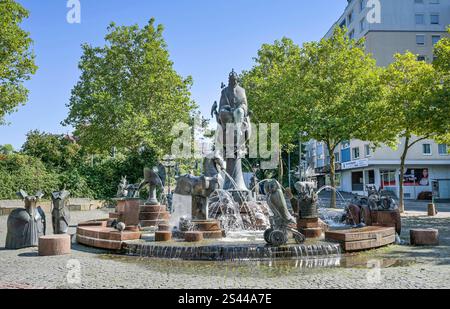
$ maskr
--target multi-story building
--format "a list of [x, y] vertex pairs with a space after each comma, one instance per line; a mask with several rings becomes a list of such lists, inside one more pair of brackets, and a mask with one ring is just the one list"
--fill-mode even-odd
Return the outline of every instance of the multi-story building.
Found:
[[[343, 14], [324, 37], [329, 37], [335, 28], [347, 26], [350, 37], [357, 39], [364, 37], [366, 41], [365, 46], [366, 50], [374, 56], [379, 66], [386, 66], [392, 63], [394, 54], [410, 51], [418, 55], [418, 60], [430, 61], [434, 59], [433, 50], [434, 45], [443, 37], [447, 35], [446, 29], [450, 22], [450, 0], [348, 0], [348, 4]], [[380, 188], [392, 191], [398, 196], [399, 190], [400, 168], [400, 160], [404, 141], [399, 141], [399, 145], [395, 150], [385, 146], [376, 149], [368, 142], [352, 140], [341, 144], [335, 152], [337, 164], [337, 179], [338, 187], [341, 191], [361, 194], [365, 193], [366, 185], [373, 184]], [[405, 199], [415, 199], [428, 197], [435, 191], [437, 197], [443, 199], [450, 199], [450, 158], [447, 145], [441, 145], [432, 140], [423, 140], [414, 145], [410, 150], [406, 161], [405, 194]], [[329, 153], [325, 145], [312, 140], [308, 145], [307, 160], [310, 167], [314, 168], [319, 185], [325, 185], [329, 180]]]

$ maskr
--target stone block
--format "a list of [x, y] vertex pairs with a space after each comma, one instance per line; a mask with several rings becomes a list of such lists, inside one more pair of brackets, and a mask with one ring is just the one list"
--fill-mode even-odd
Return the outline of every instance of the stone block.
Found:
[[393, 211], [372, 211], [372, 225], [377, 226], [389, 227], [393, 227], [396, 229], [396, 233], [400, 235], [401, 234], [402, 226], [401, 215], [399, 210], [395, 210]]
[[207, 220], [203, 221], [193, 221], [194, 226], [194, 230], [199, 231], [221, 231], [220, 222], [216, 220]]
[[204, 240], [202, 232], [187, 232], [183, 235], [185, 236], [185, 241], [188, 242], [199, 242]]
[[172, 233], [169, 231], [158, 231], [156, 232], [155, 233], [155, 241], [158, 242], [166, 242], [171, 240], [172, 238]]
[[130, 225], [138, 225], [139, 223], [139, 217], [140, 211], [139, 200], [126, 200], [123, 215], [123, 221], [127, 226]]
[[299, 232], [304, 235], [307, 239], [316, 239], [321, 237], [323, 233], [323, 232], [322, 228], [308, 228], [304, 229], [300, 229]]
[[313, 219], [298, 219], [297, 222], [297, 227], [299, 230], [305, 228], [318, 228], [320, 227], [319, 218], [315, 218]]
[[436, 204], [431, 203], [429, 204], [428, 205], [428, 216], [433, 217], [437, 215], [438, 214], [437, 209], [435, 205]]
[[170, 219], [170, 215], [168, 212], [164, 211], [165, 212], [149, 212], [143, 213], [141, 212], [139, 216], [140, 220], [168, 220]]
[[166, 206], [160, 205], [140, 205], [140, 212], [142, 213], [151, 212], [155, 213], [154, 212], [158, 213], [167, 211], [167, 210]]
[[410, 231], [411, 245], [416, 246], [438, 246], [439, 244], [439, 231], [435, 229], [414, 229]]
[[39, 238], [38, 251], [40, 256], [51, 256], [66, 255], [71, 253], [71, 239], [70, 235], [52, 235], [48, 236], [44, 236]]

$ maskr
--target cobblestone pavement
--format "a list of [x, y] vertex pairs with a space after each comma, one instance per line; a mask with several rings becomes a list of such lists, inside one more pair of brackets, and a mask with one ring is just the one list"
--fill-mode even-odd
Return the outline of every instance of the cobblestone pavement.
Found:
[[[92, 249], [74, 244], [71, 256], [53, 257], [38, 257], [36, 249], [27, 249], [16, 251], [3, 250], [6, 234], [6, 216], [0, 217], [0, 288], [189, 288], [310, 288], [450, 288], [450, 217], [442, 214], [436, 218], [428, 218], [419, 213], [410, 213], [404, 219], [404, 230], [402, 238], [407, 241], [410, 227], [435, 227], [441, 231], [441, 246], [430, 248], [415, 248], [407, 246], [394, 246], [347, 257], [337, 260], [331, 259], [317, 262], [328, 265], [340, 265], [336, 267], [309, 268], [314, 263], [297, 261], [264, 263], [225, 263], [221, 262], [211, 263], [153, 260], [111, 255], [104, 251]], [[86, 220], [106, 217], [107, 211], [72, 212], [72, 224]], [[70, 233], [76, 230], [72, 227]], [[382, 268], [372, 268], [378, 265]]]

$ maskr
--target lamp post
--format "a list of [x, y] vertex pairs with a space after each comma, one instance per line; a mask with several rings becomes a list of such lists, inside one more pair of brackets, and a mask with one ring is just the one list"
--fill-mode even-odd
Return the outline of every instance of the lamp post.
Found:
[[176, 165], [175, 159], [176, 160], [175, 156], [171, 155], [167, 155], [165, 156], [164, 156], [161, 162], [161, 163], [167, 170], [168, 189], [168, 194], [171, 194], [171, 171]]

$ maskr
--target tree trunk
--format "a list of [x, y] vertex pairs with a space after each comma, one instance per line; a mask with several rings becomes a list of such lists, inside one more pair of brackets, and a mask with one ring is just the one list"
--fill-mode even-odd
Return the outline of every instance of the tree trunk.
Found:
[[400, 170], [399, 191], [399, 209], [401, 213], [404, 213], [405, 209], [404, 202], [404, 183], [405, 167], [405, 163], [407, 155], [409, 148], [409, 144], [410, 138], [406, 136], [404, 150], [402, 155], [401, 158]]
[[333, 208], [337, 208], [336, 205], [336, 191], [335, 172], [335, 159], [334, 150], [331, 150], [329, 147], [330, 157], [330, 184], [333, 189], [331, 193], [331, 202], [330, 207]]

